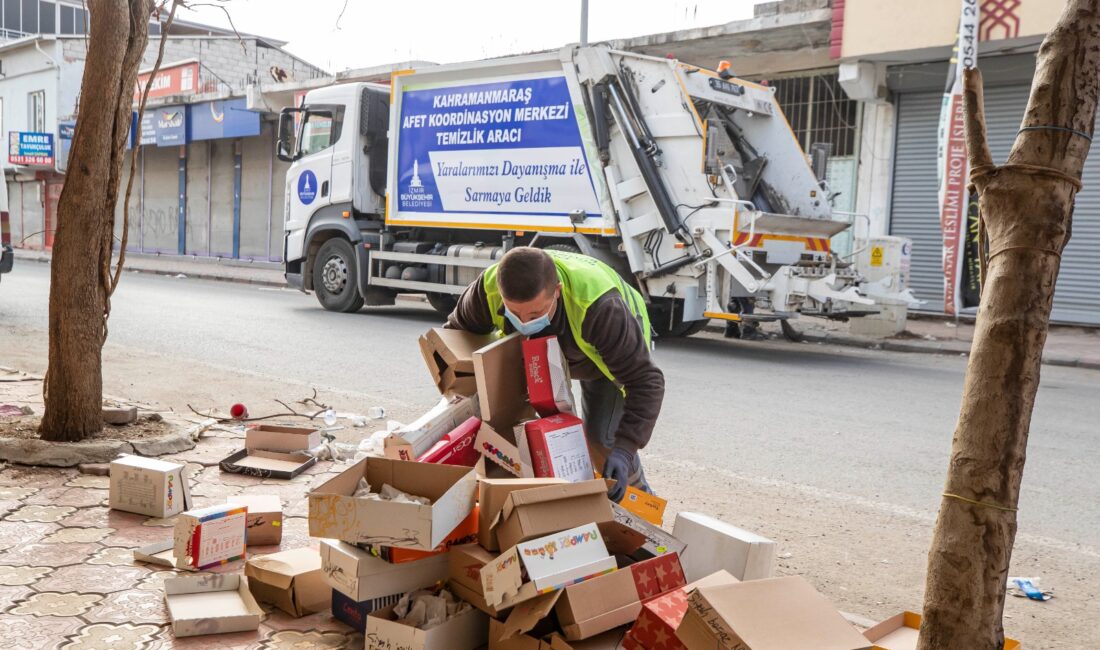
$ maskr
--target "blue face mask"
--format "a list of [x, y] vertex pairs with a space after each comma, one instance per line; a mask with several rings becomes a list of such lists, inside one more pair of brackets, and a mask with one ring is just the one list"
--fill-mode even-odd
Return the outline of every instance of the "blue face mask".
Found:
[[551, 325], [549, 313], [525, 323], [505, 306], [505, 315], [519, 333], [529, 337], [539, 333]]

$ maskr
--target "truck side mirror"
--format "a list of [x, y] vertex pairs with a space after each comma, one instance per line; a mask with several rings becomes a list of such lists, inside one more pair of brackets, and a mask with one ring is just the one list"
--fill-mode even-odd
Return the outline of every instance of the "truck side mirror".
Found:
[[284, 162], [294, 162], [299, 156], [296, 151], [295, 142], [295, 118], [301, 111], [301, 109], [295, 108], [284, 108], [280, 114], [278, 125], [276, 155], [278, 159]]

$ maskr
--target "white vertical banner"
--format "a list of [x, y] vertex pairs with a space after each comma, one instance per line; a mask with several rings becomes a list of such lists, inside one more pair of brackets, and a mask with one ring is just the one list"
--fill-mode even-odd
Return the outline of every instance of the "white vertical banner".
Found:
[[938, 166], [940, 222], [943, 237], [944, 309], [947, 314], [957, 314], [961, 307], [960, 290], [967, 238], [966, 234], [969, 199], [967, 189], [969, 174], [965, 136], [963, 97], [963, 70], [976, 67], [979, 23], [979, 0], [962, 0], [957, 44], [954, 49], [943, 100], [938, 133]]

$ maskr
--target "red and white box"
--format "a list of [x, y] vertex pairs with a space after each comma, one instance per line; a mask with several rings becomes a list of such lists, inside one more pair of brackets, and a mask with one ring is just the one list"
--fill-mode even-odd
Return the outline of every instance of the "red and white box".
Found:
[[561, 350], [557, 336], [549, 336], [524, 340], [522, 344], [529, 400], [531, 405], [540, 416], [548, 416], [560, 413], [576, 413], [571, 387], [568, 365]]
[[474, 443], [482, 423], [478, 417], [470, 417], [446, 435], [416, 460], [420, 462], [471, 467], [475, 466], [481, 457]]
[[594, 473], [582, 421], [574, 415], [562, 413], [527, 422], [523, 426], [524, 434], [522, 438], [527, 444], [527, 451], [535, 477], [555, 477], [573, 482], [593, 480]]
[[644, 602], [635, 623], [623, 640], [623, 647], [629, 650], [688, 650], [676, 635], [676, 631], [685, 615], [688, 607], [688, 596], [695, 588], [739, 582], [730, 574], [723, 570], [688, 585], [667, 592]]

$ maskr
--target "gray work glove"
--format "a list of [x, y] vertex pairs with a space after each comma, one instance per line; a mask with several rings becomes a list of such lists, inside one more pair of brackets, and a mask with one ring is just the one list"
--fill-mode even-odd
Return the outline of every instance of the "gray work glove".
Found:
[[603, 477], [617, 482], [608, 490], [608, 498], [615, 503], [620, 502], [624, 497], [631, 478], [634, 472], [634, 454], [620, 448], [616, 447], [611, 452], [606, 461], [603, 472]]

